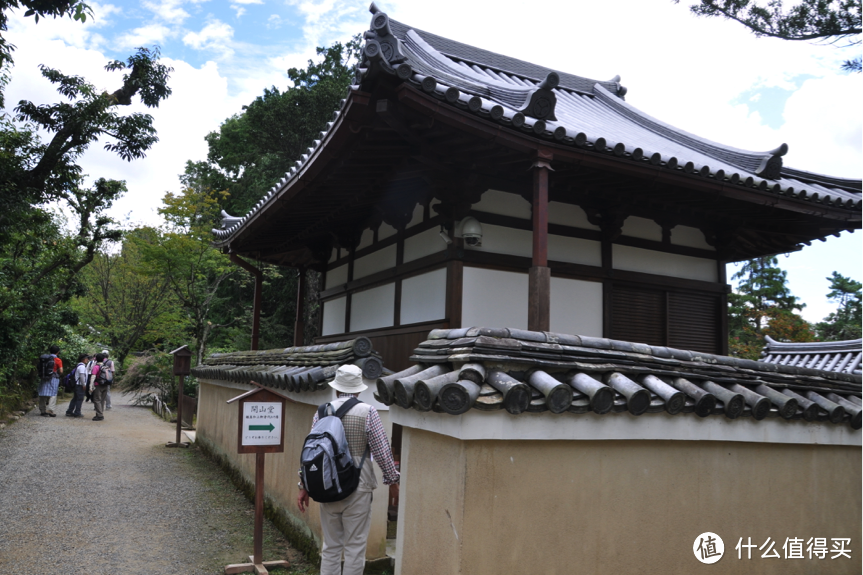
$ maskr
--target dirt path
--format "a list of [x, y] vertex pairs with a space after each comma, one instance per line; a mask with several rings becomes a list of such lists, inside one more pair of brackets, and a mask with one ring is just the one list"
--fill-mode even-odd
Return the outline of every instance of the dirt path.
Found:
[[[103, 422], [92, 422], [93, 404], [84, 403], [84, 419], [64, 417], [66, 404], [58, 405], [56, 418], [41, 417], [37, 409], [0, 432], [0, 575], [37, 574], [42, 575], [99, 574], [148, 575], [206, 575], [222, 573], [226, 564], [246, 561], [252, 551], [253, 507], [219, 470], [196, 449], [168, 449], [163, 444], [174, 439], [175, 428], [144, 408], [130, 406], [130, 399], [114, 392], [114, 405]], [[276, 529], [265, 521], [264, 559], [286, 558], [296, 566], [299, 558]], [[297, 566], [299, 573], [315, 573], [306, 566]]]

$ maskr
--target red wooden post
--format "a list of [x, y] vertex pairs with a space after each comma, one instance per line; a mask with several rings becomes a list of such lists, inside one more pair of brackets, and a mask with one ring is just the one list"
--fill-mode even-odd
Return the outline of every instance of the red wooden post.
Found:
[[230, 254], [230, 260], [234, 263], [250, 273], [255, 277], [255, 283], [253, 305], [253, 318], [251, 340], [251, 350], [258, 350], [260, 326], [260, 316], [262, 293], [263, 275], [260, 270], [240, 258], [235, 254]]
[[532, 266], [529, 271], [529, 290], [528, 329], [532, 331], [550, 331], [550, 269], [548, 265], [548, 193], [551, 152], [539, 149], [536, 153], [536, 159], [533, 165], [533, 196], [532, 207], [533, 241]]
[[296, 307], [294, 331], [294, 346], [304, 346], [304, 314], [305, 292], [305, 268], [298, 268], [299, 273], [298, 280], [297, 298]]

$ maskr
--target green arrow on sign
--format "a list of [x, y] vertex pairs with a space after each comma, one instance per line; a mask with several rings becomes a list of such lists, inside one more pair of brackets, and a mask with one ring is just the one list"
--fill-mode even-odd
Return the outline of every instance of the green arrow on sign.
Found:
[[259, 430], [268, 431], [272, 432], [275, 428], [272, 423], [267, 424], [269, 425], [250, 425], [249, 428], [250, 431]]

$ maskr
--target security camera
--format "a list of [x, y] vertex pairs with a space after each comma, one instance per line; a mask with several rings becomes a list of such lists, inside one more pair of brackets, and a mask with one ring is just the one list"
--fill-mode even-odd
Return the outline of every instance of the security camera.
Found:
[[446, 231], [443, 225], [442, 224], [440, 230], [439, 234], [443, 241], [448, 245], [453, 244], [452, 240]]
[[461, 235], [467, 245], [474, 247], [481, 247], [483, 234], [482, 227], [479, 221], [472, 217], [466, 217], [461, 224]]

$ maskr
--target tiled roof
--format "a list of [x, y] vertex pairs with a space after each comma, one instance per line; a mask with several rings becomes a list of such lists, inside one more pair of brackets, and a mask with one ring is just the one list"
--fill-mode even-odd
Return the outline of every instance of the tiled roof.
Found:
[[863, 339], [827, 342], [791, 343], [778, 342], [766, 335], [767, 344], [762, 352], [762, 357], [760, 361], [783, 366], [807, 368], [861, 375], [861, 349], [863, 349]]
[[592, 411], [599, 414], [626, 411], [637, 416], [647, 413], [692, 414], [702, 417], [723, 416], [733, 420], [744, 415], [759, 420], [768, 417], [847, 424], [858, 430], [861, 425], [861, 376], [749, 360], [601, 338], [521, 330], [475, 327], [432, 331], [410, 359], [417, 363], [409, 369], [377, 380], [377, 397], [382, 403], [422, 411], [433, 411], [457, 415], [471, 410], [505, 410], [510, 413], [543, 412], [578, 414]]
[[313, 391], [324, 388], [334, 378], [338, 366], [351, 363], [361, 367], [365, 378], [374, 380], [383, 374], [383, 367], [380, 355], [372, 349], [369, 338], [361, 337], [352, 340], [321, 345], [283, 348], [267, 350], [211, 354], [202, 365], [192, 369], [192, 375], [201, 378], [246, 383], [253, 380], [267, 387], [294, 392]]
[[[757, 152], [742, 150], [707, 140], [664, 123], [627, 104], [623, 99], [626, 90], [616, 78], [610, 81], [597, 81], [557, 71], [447, 39], [390, 19], [373, 7], [372, 31], [366, 32], [365, 58], [358, 67], [356, 81], [349, 92], [371, 88], [370, 84], [382, 72], [414, 86], [440, 101], [511, 130], [560, 144], [660, 167], [744, 189], [757, 190], [813, 203], [853, 210], [858, 218], [861, 207], [861, 181], [827, 176], [785, 167], [782, 158], [789, 150], [785, 143], [771, 151]], [[243, 227], [244, 223], [268, 204], [297, 177], [300, 171], [331, 135], [331, 129], [347, 103], [345, 98], [327, 127], [289, 171], [245, 216], [237, 217], [223, 213], [222, 229], [213, 229], [217, 244], [226, 242]], [[550, 118], [539, 119], [531, 115], [533, 99], [541, 88], [556, 100]], [[387, 58], [380, 57], [385, 49]]]

